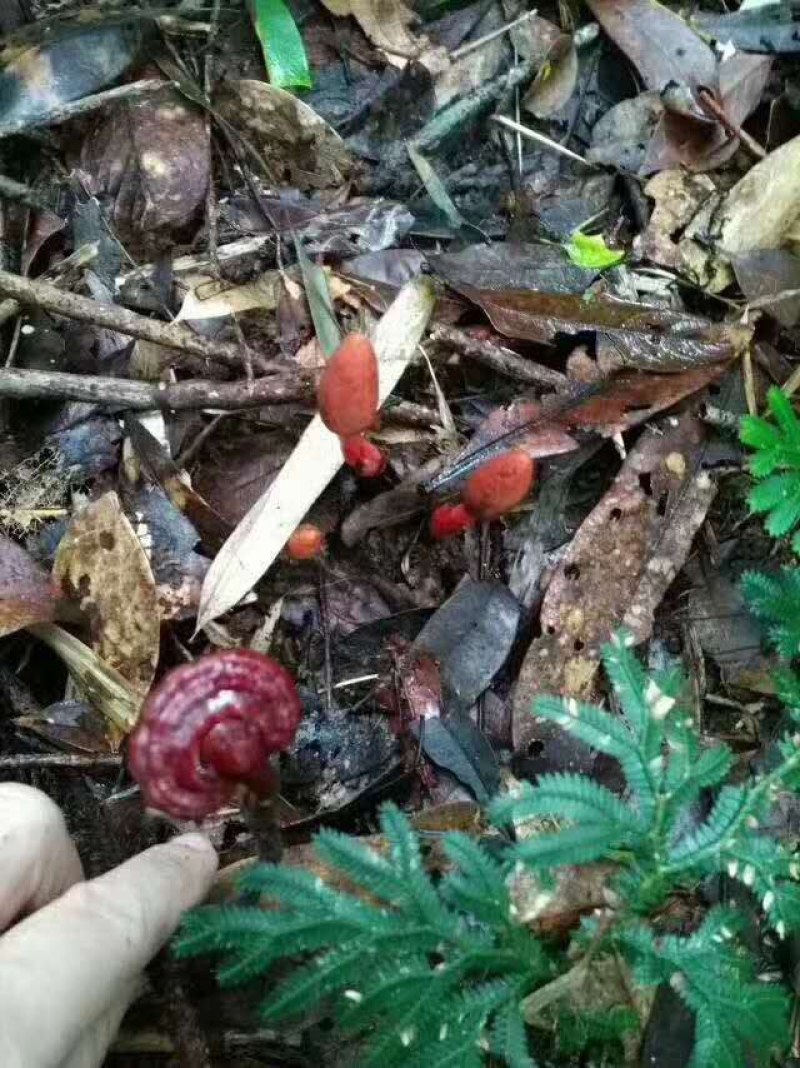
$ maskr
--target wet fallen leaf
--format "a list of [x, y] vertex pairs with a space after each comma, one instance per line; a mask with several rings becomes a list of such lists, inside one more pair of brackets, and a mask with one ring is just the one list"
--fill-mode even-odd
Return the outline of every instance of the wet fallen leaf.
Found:
[[702, 33], [724, 44], [729, 42], [744, 52], [760, 52], [780, 54], [794, 54], [800, 52], [800, 21], [796, 5], [778, 0], [749, 10], [743, 10], [721, 14], [697, 11], [692, 17], [692, 21]]
[[418, 738], [426, 757], [439, 767], [447, 771], [471, 791], [479, 803], [485, 804], [499, 788], [500, 774], [497, 759], [488, 741], [469, 717], [459, 711], [451, 711], [441, 717], [428, 718], [413, 724], [411, 730]]
[[712, 87], [716, 85], [716, 61], [713, 51], [681, 17], [655, 0], [587, 0], [587, 4], [603, 28], [636, 67], [648, 89], [662, 90], [671, 83], [689, 85], [693, 87]]
[[[316, 414], [274, 482], [238, 526], [216, 557], [204, 582], [198, 621], [198, 629], [234, 606], [273, 563], [289, 536], [302, 520], [315, 500], [339, 470], [343, 461], [339, 442]], [[415, 353], [433, 309], [434, 295], [429, 280], [422, 279], [407, 283], [374, 331], [373, 340], [380, 366], [380, 398], [386, 399]]]
[[760, 248], [778, 248], [800, 238], [800, 183], [796, 180], [800, 169], [800, 135], [780, 147], [754, 166], [727, 194], [718, 213], [719, 248], [729, 256]]
[[0, 637], [9, 634], [33, 624], [53, 620], [58, 600], [58, 590], [51, 582], [48, 576], [24, 549], [5, 535], [0, 533]]
[[424, 652], [439, 662], [443, 696], [448, 711], [457, 706], [466, 711], [489, 685], [508, 657], [515, 638], [520, 616], [520, 605], [502, 583], [467, 581], [434, 614], [414, 641], [413, 648], [418, 653]]
[[221, 208], [221, 214], [239, 230], [254, 234], [278, 232], [290, 236], [294, 233], [301, 239], [309, 255], [324, 253], [335, 253], [340, 256], [369, 255], [385, 248], [396, 254], [413, 251], [392, 247], [403, 238], [413, 224], [415, 218], [403, 204], [383, 198], [354, 197], [344, 206], [327, 206], [321, 198], [307, 197], [295, 190], [275, 195], [262, 194], [259, 198], [260, 210], [255, 207], [252, 196], [234, 195]]
[[14, 728], [31, 732], [51, 746], [68, 751], [87, 754], [108, 752], [110, 747], [105, 722], [98, 712], [85, 702], [66, 700], [51, 705], [34, 715], [19, 716], [14, 719]]
[[598, 357], [609, 356], [605, 366], [630, 366], [653, 370], [671, 371], [732, 358], [740, 352], [751, 336], [751, 331], [731, 324], [718, 323], [689, 313], [625, 302], [605, 297], [577, 296], [540, 292], [479, 290], [469, 285], [450, 282], [456, 289], [483, 309], [497, 330], [509, 337], [544, 343], [552, 341], [557, 334], [574, 335], [587, 330], [596, 331]]
[[0, 99], [3, 124], [39, 122], [64, 104], [91, 94], [114, 82], [134, 61], [142, 45], [144, 22], [137, 18], [121, 19], [92, 24], [90, 20], [78, 26], [61, 25], [47, 21], [44, 31], [46, 38], [41, 44], [29, 38], [37, 31], [42, 34], [41, 24], [22, 33], [19, 40], [8, 36], [3, 42], [4, 49], [0, 69]]
[[224, 83], [214, 97], [215, 107], [234, 129], [240, 131], [257, 149], [275, 185], [289, 184], [303, 190], [341, 187], [350, 175], [353, 163], [350, 153], [342, 139], [312, 108], [289, 93], [265, 82], [250, 79]]
[[65, 591], [78, 602], [90, 621], [93, 645], [100, 658], [126, 679], [134, 691], [144, 697], [152, 684], [158, 659], [160, 639], [160, 619], [155, 582], [147, 556], [121, 506], [116, 493], [110, 492], [90, 504], [74, 518], [59, 545], [54, 568], [54, 576]]
[[758, 249], [733, 257], [732, 264], [737, 281], [748, 301], [754, 301], [786, 292], [794, 292], [794, 295], [770, 302], [764, 308], [765, 313], [774, 317], [782, 326], [789, 328], [797, 324], [800, 315], [800, 258], [785, 249]]
[[436, 274], [454, 288], [460, 290], [467, 286], [480, 290], [498, 291], [513, 290], [534, 290], [558, 294], [582, 294], [592, 282], [596, 273], [570, 261], [560, 247], [551, 244], [503, 242], [487, 246], [483, 244], [472, 244], [459, 251], [427, 256], [428, 262]]
[[210, 169], [210, 149], [207, 123], [202, 112], [187, 102], [174, 90], [168, 87], [164, 91], [142, 100], [126, 101], [115, 106], [84, 141], [81, 152], [81, 164], [90, 192], [110, 203], [109, 219], [123, 243], [141, 248], [148, 254], [160, 250], [160, 243], [192, 222], [204, 204]]
[[665, 422], [643, 435], [626, 460], [610, 489], [581, 525], [547, 588], [541, 610], [541, 636], [533, 641], [525, 656], [514, 696], [513, 734], [515, 749], [526, 751], [531, 742], [546, 746], [559, 731], [544, 723], [537, 723], [530, 711], [535, 695], [553, 693], [585, 700], [592, 698], [601, 645], [623, 622], [641, 642], [649, 636], [655, 609], [685, 561], [697, 530], [704, 520], [716, 490], [709, 476], [697, 466], [697, 452], [703, 433], [699, 422], [689, 414]]

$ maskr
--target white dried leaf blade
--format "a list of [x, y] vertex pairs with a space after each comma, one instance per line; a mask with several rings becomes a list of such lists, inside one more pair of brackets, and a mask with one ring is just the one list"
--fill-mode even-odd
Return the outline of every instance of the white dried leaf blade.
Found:
[[[197, 625], [200, 629], [236, 605], [270, 567], [293, 532], [343, 464], [339, 438], [330, 432], [317, 414], [306, 429], [291, 455], [274, 481], [241, 521], [221, 549], [208, 572], [202, 588]], [[412, 358], [427, 326], [435, 301], [432, 284], [426, 279], [416, 279], [405, 285], [374, 330], [373, 339], [380, 370], [379, 386], [381, 403], [388, 397]]]

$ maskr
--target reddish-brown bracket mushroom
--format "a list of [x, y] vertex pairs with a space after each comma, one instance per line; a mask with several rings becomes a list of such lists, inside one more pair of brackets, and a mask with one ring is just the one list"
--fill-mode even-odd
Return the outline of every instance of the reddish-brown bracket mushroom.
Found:
[[270, 657], [248, 650], [225, 650], [173, 670], [149, 695], [129, 744], [129, 766], [147, 805], [177, 818], [201, 819], [230, 801], [239, 783], [261, 797], [271, 795], [278, 784], [269, 759], [292, 743], [302, 716], [302, 706], [295, 682], [289, 672]]

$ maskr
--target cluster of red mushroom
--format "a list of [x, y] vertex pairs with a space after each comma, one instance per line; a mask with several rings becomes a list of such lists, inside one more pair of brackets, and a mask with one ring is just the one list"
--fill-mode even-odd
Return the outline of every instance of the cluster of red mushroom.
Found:
[[529, 494], [533, 486], [536, 473], [536, 465], [532, 458], [521, 449], [514, 449], [489, 461], [476, 470], [466, 482], [461, 492], [461, 502], [454, 504], [442, 504], [435, 509], [431, 517], [431, 533], [434, 538], [441, 539], [465, 532], [479, 522], [499, 518], [520, 504]]
[[378, 477], [386, 469], [387, 457], [365, 434], [376, 425], [379, 411], [379, 369], [374, 347], [366, 336], [355, 333], [347, 336], [328, 362], [320, 380], [317, 393], [318, 410], [326, 427], [340, 437], [345, 462], [364, 478]]

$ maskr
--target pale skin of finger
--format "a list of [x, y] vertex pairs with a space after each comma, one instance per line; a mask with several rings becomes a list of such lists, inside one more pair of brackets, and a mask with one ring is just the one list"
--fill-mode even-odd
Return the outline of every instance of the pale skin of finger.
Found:
[[131, 983], [123, 998], [108, 1010], [86, 1030], [71, 1053], [59, 1064], [59, 1068], [101, 1068], [105, 1060], [108, 1049], [117, 1034], [122, 1020], [128, 1008], [141, 994], [146, 984], [138, 980]]
[[70, 837], [61, 810], [42, 792], [19, 783], [1, 783], [0, 788], [0, 932], [21, 915], [36, 910], [47, 904], [84, 877], [77, 851]]
[[0, 940], [0, 1064], [5, 1068], [56, 1068], [70, 1055], [92, 1026], [101, 1022], [104, 1015], [124, 1000], [132, 982], [175, 929], [182, 913], [202, 900], [212, 883], [218, 860], [211, 844], [200, 835], [190, 834], [144, 852], [100, 878], [75, 885], [62, 896], [9, 930]]

